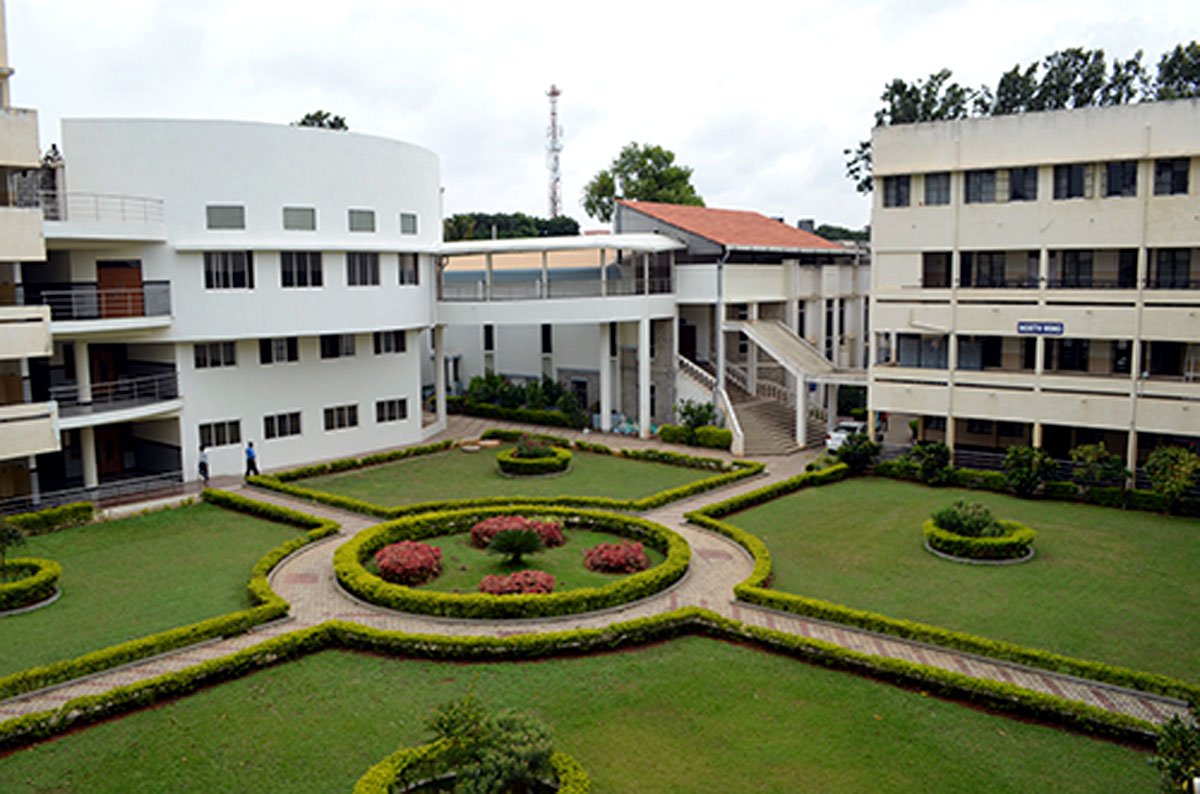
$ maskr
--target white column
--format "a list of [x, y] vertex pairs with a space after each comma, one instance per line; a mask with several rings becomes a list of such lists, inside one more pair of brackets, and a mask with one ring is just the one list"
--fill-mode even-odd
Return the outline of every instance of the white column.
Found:
[[806, 447], [807, 427], [807, 379], [801, 374], [795, 379], [797, 389], [795, 402], [796, 424], [796, 442], [802, 450]]
[[80, 404], [90, 403], [92, 398], [89, 347], [88, 343], [78, 340], [73, 343], [78, 399]]
[[485, 274], [485, 289], [484, 298], [487, 302], [492, 300], [493, 274], [493, 256], [490, 252], [485, 255], [485, 263], [486, 267]]
[[434, 362], [435, 376], [435, 399], [436, 421], [444, 426], [447, 418], [446, 399], [447, 384], [444, 336], [445, 326], [441, 325], [435, 325], [433, 331]]
[[638, 322], [638, 399], [639, 427], [639, 437], [645, 439], [650, 438], [650, 380], [651, 376], [650, 345], [650, 319], [644, 316]]
[[[757, 394], [757, 378], [758, 348], [756, 342], [747, 335], [747, 380], [748, 390], [751, 395]], [[754, 302], [748, 303], [747, 314], [747, 322], [753, 322], [757, 320], [758, 303]]]
[[600, 296], [604, 298], [607, 294], [606, 261], [606, 250], [602, 248], [599, 252], [599, 266], [600, 288]]
[[548, 252], [543, 251], [541, 255], [541, 296], [544, 300], [549, 298]]
[[612, 426], [612, 352], [610, 348], [609, 323], [603, 321], [599, 326], [599, 351], [600, 429], [604, 432], [611, 432]]
[[94, 427], [88, 426], [80, 429], [81, 454], [83, 467], [84, 486], [90, 488], [96, 487], [98, 483], [98, 471], [94, 433]]

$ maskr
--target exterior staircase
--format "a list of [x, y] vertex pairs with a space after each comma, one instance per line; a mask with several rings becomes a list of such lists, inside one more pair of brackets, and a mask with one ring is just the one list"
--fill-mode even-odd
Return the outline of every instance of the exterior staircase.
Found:
[[735, 404], [735, 408], [745, 436], [745, 452], [748, 456], [763, 455], [784, 455], [793, 453], [800, 449], [795, 440], [795, 411], [773, 399], [758, 398]]

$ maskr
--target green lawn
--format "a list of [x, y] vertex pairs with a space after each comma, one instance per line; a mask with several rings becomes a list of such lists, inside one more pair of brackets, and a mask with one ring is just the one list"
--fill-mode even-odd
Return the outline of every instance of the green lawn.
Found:
[[457, 449], [376, 466], [297, 481], [298, 485], [387, 506], [404, 505], [428, 501], [493, 496], [528, 496], [551, 497], [566, 495], [636, 499], [712, 476], [713, 472], [575, 451], [569, 471], [558, 476], [523, 478], [506, 477], [499, 472], [495, 458], [496, 452], [513, 445], [503, 445], [495, 449], [485, 449], [475, 453], [465, 453]]
[[1141, 753], [1121, 746], [983, 713], [908, 691], [743, 647], [692, 637], [624, 653], [530, 663], [444, 664], [327, 651], [18, 752], [0, 760], [0, 791], [160, 792], [262, 791], [346, 792], [367, 768], [403, 743], [412, 744], [428, 738], [422, 722], [435, 705], [473, 690], [490, 705], [526, 710], [549, 725], [557, 747], [578, 759], [591, 775], [593, 792], [681, 793], [692, 792], [1054, 792], [1152, 791], [1157, 778]]
[[114, 644], [245, 608], [250, 605], [246, 587], [253, 566], [266, 551], [299, 535], [297, 529], [204, 504], [190, 506], [31, 537], [17, 555], [52, 558], [62, 565], [61, 598], [50, 606], [24, 614], [0, 618], [0, 675], [76, 656]]
[[[795, 493], [725, 519], [761, 537], [772, 554], [775, 588], [880, 613], [1196, 681], [1200, 676], [1200, 520], [1064, 503], [1031, 501], [986, 492], [931, 488], [893, 480], [861, 478]], [[922, 523], [934, 509], [960, 498], [983, 502], [1000, 518], [1017, 519], [1038, 531], [1035, 560], [1012, 566], [974, 566], [940, 560], [923, 549]]]

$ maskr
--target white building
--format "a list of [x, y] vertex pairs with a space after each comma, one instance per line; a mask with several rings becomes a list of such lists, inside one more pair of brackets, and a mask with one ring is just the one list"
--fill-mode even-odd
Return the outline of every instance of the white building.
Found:
[[919, 416], [919, 438], [944, 441], [959, 453], [998, 452], [1014, 444], [1033, 444], [1062, 459], [1075, 444], [1099, 442], [1139, 463], [1160, 443], [1195, 444], [1200, 434], [1200, 147], [1200, 99], [876, 128], [873, 138], [874, 172], [872, 319], [874, 331], [869, 403], [873, 410]]

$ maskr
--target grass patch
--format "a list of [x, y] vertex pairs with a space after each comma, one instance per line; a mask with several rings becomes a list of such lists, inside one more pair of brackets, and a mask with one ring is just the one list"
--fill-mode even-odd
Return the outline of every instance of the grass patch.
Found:
[[[724, 519], [760, 537], [771, 551], [774, 588], [876, 612], [1089, 659], [1195, 680], [1200, 661], [1200, 581], [1194, 574], [1200, 564], [1200, 525], [1195, 520], [1067, 503], [1032, 501], [987, 492], [927, 488], [916, 484], [880, 479], [858, 479], [801, 491]], [[941, 561], [923, 549], [922, 522], [937, 508], [961, 498], [984, 503], [999, 517], [1022, 522], [1038, 532], [1033, 562], [1013, 566], [974, 566]]]
[[30, 538], [22, 553], [52, 559], [63, 565], [60, 600], [46, 608], [0, 619], [0, 674], [12, 673], [247, 607], [250, 603], [246, 588], [252, 567], [267, 550], [299, 535], [297, 529], [204, 504], [73, 528]]
[[328, 651], [12, 754], [0, 763], [0, 789], [6, 791], [77, 790], [126, 792], [227, 790], [234, 779], [239, 790], [348, 791], [363, 771], [402, 744], [425, 740], [423, 720], [435, 705], [473, 690], [492, 705], [526, 710], [550, 726], [557, 748], [574, 756], [587, 770], [597, 792], [825, 791], [1072, 792], [1150, 790], [1156, 781], [1141, 752], [1048, 728], [1000, 718], [911, 692], [742, 647], [693, 636], [625, 653], [531, 663], [443, 664]]
[[475, 453], [465, 453], [457, 449], [376, 466], [294, 481], [298, 485], [385, 506], [398, 506], [429, 501], [499, 496], [553, 497], [563, 495], [636, 499], [713, 476], [713, 472], [578, 451], [574, 453], [570, 471], [551, 477], [508, 477], [499, 473], [495, 452], [515, 446], [510, 444]]

